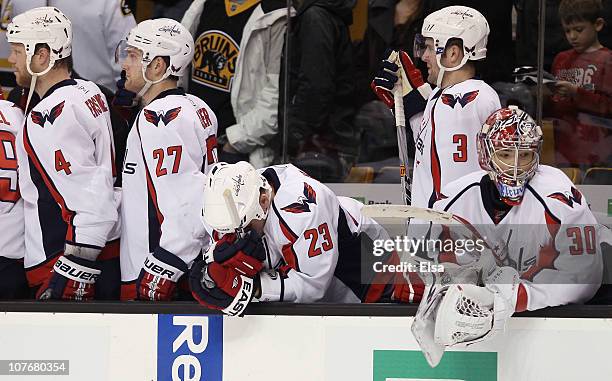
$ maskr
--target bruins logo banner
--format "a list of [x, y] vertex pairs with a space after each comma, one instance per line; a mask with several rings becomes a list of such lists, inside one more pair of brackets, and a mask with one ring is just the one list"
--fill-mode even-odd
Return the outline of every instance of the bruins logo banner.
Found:
[[226, 92], [230, 91], [235, 71], [239, 51], [238, 44], [227, 34], [218, 30], [210, 30], [200, 35], [195, 44], [195, 51], [192, 68], [192, 79], [197, 82], [210, 87]]

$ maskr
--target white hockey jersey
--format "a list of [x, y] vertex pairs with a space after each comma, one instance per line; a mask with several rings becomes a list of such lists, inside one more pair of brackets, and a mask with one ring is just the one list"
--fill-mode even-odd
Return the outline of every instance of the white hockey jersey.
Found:
[[[476, 137], [487, 117], [494, 111], [501, 107], [498, 95], [491, 87], [481, 80], [472, 79], [441, 89], [437, 88], [432, 91], [421, 119], [416, 116], [411, 119], [411, 123], [415, 145], [415, 154], [412, 187], [412, 206], [430, 208], [439, 197], [441, 189], [450, 182], [479, 169]], [[420, 120], [420, 124], [414, 122]]]
[[40, 101], [27, 115], [24, 127], [17, 139], [19, 171], [19, 183], [24, 203], [26, 251], [24, 263], [26, 270], [31, 271], [63, 251], [66, 242], [79, 246], [103, 248], [109, 240], [114, 239], [112, 230], [117, 229], [119, 201], [113, 191], [114, 153], [110, 116], [105, 97], [93, 82], [69, 79], [60, 82], [50, 88]]
[[0, 256], [13, 259], [23, 258], [25, 249], [24, 236], [23, 202], [21, 198], [18, 184], [16, 140], [23, 123], [23, 112], [11, 102], [0, 100], [0, 232]]
[[362, 272], [362, 259], [360, 255], [361, 233], [365, 233], [372, 239], [388, 239], [386, 231], [372, 219], [361, 215], [361, 203], [353, 199], [337, 196], [327, 187], [304, 173], [295, 166], [288, 164], [264, 168], [260, 171], [273, 187], [275, 194], [264, 228], [263, 242], [267, 257], [263, 270], [260, 274], [261, 290], [259, 301], [280, 301], [304, 303], [316, 302], [355, 303], [373, 298], [377, 290], [368, 283], [375, 274], [368, 275], [367, 268]]
[[213, 111], [200, 98], [184, 93], [183, 89], [172, 89], [163, 92], [141, 110], [128, 136], [126, 154], [123, 167], [122, 226], [121, 249], [120, 253], [122, 282], [131, 283], [137, 279], [147, 255], [159, 247], [179, 257], [189, 265], [209, 242], [201, 220], [202, 197], [207, 171], [217, 160], [216, 142], [217, 120]]
[[517, 206], [513, 206], [503, 217], [496, 215], [491, 204], [487, 200], [492, 199], [481, 195], [487, 188], [488, 175], [483, 171], [475, 172], [452, 183], [443, 189], [442, 193], [447, 197], [435, 203], [434, 209], [448, 211], [466, 220], [479, 232], [504, 266], [514, 267], [521, 276], [521, 283], [525, 292], [518, 292], [521, 287], [514, 288], [518, 295], [505, 295], [511, 300], [515, 300], [519, 310], [534, 310], [546, 307], [587, 301], [594, 295], [602, 281], [603, 267], [601, 248], [603, 226], [599, 225], [589, 208], [588, 202], [560, 170], [547, 166], [541, 165], [527, 186], [522, 202]]

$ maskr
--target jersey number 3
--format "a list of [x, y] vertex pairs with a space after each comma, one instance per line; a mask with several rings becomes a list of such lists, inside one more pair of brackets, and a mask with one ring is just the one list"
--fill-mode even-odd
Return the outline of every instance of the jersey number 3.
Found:
[[5, 177], [0, 174], [0, 202], [15, 202], [20, 198], [17, 182], [17, 161], [15, 152], [15, 136], [11, 133], [7, 131], [0, 131], [0, 170], [7, 171], [14, 171], [15, 175], [12, 177]]
[[[304, 237], [310, 240], [310, 244], [308, 254], [309, 257], [314, 257], [322, 254], [322, 251], [328, 251], [333, 248], [333, 244], [332, 240], [327, 223], [322, 223], [316, 230], [315, 228], [306, 230], [304, 233]], [[318, 246], [318, 242], [319, 234], [323, 237], [323, 241], [320, 248]]]
[[457, 145], [457, 152], [453, 153], [453, 158], [454, 162], [467, 162], [467, 136], [464, 134], [454, 134], [453, 137], [453, 143]]

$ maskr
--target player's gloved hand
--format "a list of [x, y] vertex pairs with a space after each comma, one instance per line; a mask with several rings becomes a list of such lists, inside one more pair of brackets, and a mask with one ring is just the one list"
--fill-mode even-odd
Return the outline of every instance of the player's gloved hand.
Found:
[[117, 88], [113, 101], [113, 105], [123, 107], [131, 107], [135, 106], [137, 101], [136, 98], [137, 94], [125, 89], [126, 75], [125, 70], [122, 70], [120, 79], [116, 82]]
[[421, 301], [424, 293], [425, 285], [424, 281], [417, 272], [407, 272], [404, 274], [398, 273], [394, 282], [393, 292], [391, 296], [391, 300], [401, 303], [417, 303]]
[[[260, 272], [263, 266], [262, 262], [266, 259], [266, 256], [261, 237], [256, 231], [252, 230], [239, 240], [235, 234], [226, 234], [213, 246], [205, 256], [208, 257], [207, 262], [213, 261], [234, 269], [239, 273], [248, 277], [253, 278], [256, 274]], [[210, 256], [212, 249], [212, 258]]]
[[188, 269], [184, 261], [175, 255], [159, 247], [152, 253], [147, 256], [136, 283], [137, 299], [155, 301], [168, 301], [172, 299], [177, 283], [181, 277]]
[[234, 316], [241, 316], [254, 295], [255, 284], [255, 280], [246, 276], [239, 274], [237, 270], [231, 267], [227, 267], [215, 262], [207, 264], [205, 261], [199, 261], [194, 264], [191, 269], [189, 279], [192, 294], [197, 301], [208, 308], [222, 311], [223, 313]]
[[401, 50], [399, 51], [389, 51], [386, 58], [382, 60], [381, 67], [371, 84], [371, 88], [375, 93], [388, 107], [393, 109], [394, 105], [394, 98], [393, 91], [395, 86], [401, 85], [404, 107], [404, 111], [407, 119], [421, 112], [425, 109], [426, 102], [431, 92], [431, 86], [424, 82], [420, 70], [416, 67], [407, 53]]
[[45, 300], [50, 299], [56, 299], [85, 301], [94, 299], [95, 289], [95, 283], [101, 272], [95, 260], [100, 251], [99, 249], [80, 247], [72, 245], [66, 244], [64, 254], [59, 257], [54, 265], [52, 274], [47, 279], [40, 288], [37, 294], [37, 299]]

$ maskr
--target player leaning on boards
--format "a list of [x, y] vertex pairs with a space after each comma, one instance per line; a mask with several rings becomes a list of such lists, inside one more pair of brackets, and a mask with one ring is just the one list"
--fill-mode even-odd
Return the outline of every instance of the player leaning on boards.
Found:
[[39, 7], [16, 16], [8, 27], [6, 35], [11, 47], [9, 61], [14, 67], [17, 84], [37, 93], [42, 100], [27, 114], [23, 129], [17, 139], [17, 152], [20, 190], [24, 201], [26, 249], [24, 262], [30, 287], [38, 288], [37, 296], [41, 298], [84, 300], [95, 298], [113, 299], [118, 297], [119, 288], [118, 267], [118, 202], [113, 190], [114, 167], [113, 162], [114, 151], [108, 106], [99, 88], [93, 82], [70, 79], [72, 29], [70, 20], [55, 7]]
[[[382, 61], [382, 68], [372, 83], [373, 90], [389, 107], [393, 107], [393, 87], [400, 83], [404, 92], [403, 101], [406, 120], [410, 122], [416, 147], [415, 151], [411, 205], [429, 208], [439, 199], [441, 188], [450, 182], [479, 168], [475, 138], [482, 124], [491, 113], [501, 107], [497, 93], [483, 81], [476, 79], [476, 61], [485, 59], [489, 27], [485, 18], [476, 10], [463, 6], [450, 6], [428, 15], [424, 21], [421, 36], [417, 36], [415, 54], [427, 63], [428, 73], [427, 81], [437, 86], [432, 90], [423, 80], [419, 71], [405, 52], [399, 51], [399, 62], [392, 62], [388, 59]], [[403, 79], [397, 83], [398, 76]]]
[[[386, 300], [408, 301], [411, 293], [402, 277], [391, 274], [375, 274], [367, 270], [373, 268], [362, 263], [371, 253], [361, 256], [361, 240], [364, 234], [373, 239], [389, 237], [379, 224], [361, 214], [362, 204], [355, 200], [337, 196], [323, 184], [309, 177], [293, 165], [279, 165], [256, 170], [247, 161], [234, 164], [218, 163], [209, 173], [204, 193], [203, 219], [208, 226], [216, 231], [213, 235], [217, 240], [205, 255], [205, 260], [195, 264], [191, 271], [190, 282], [193, 295], [203, 305], [233, 315], [241, 315], [252, 297], [259, 301], [314, 302], [374, 302]], [[389, 256], [383, 259], [390, 263], [398, 258]]]
[[169, 300], [173, 298], [179, 280], [209, 240], [200, 220], [201, 194], [210, 165], [217, 161], [216, 143], [217, 121], [215, 114], [205, 102], [177, 87], [178, 78], [187, 71], [194, 53], [193, 37], [179, 22], [169, 19], [156, 19], [140, 22], [119, 46], [117, 56], [126, 75], [124, 89], [136, 95], [142, 107], [128, 136], [126, 155], [123, 169], [121, 265], [122, 299]]
[[[609, 230], [598, 224], [589, 207], [587, 201], [563, 172], [555, 168], [539, 164], [542, 136], [541, 130], [527, 113], [514, 107], [499, 109], [489, 117], [478, 135], [479, 158], [482, 169], [456, 180], [443, 188], [443, 199], [435, 203], [434, 209], [452, 213], [471, 225], [486, 241], [491, 251], [479, 262], [481, 287], [471, 284], [434, 285], [421, 303], [416, 321], [435, 326], [433, 338], [427, 335], [428, 329], [413, 329], [431, 364], [435, 365], [441, 355], [440, 349], [453, 344], [478, 342], [503, 329], [507, 320], [513, 313], [572, 303], [584, 303], [593, 296], [601, 284], [603, 273], [601, 243], [609, 241]], [[456, 257], [449, 260], [461, 263], [461, 259]]]

